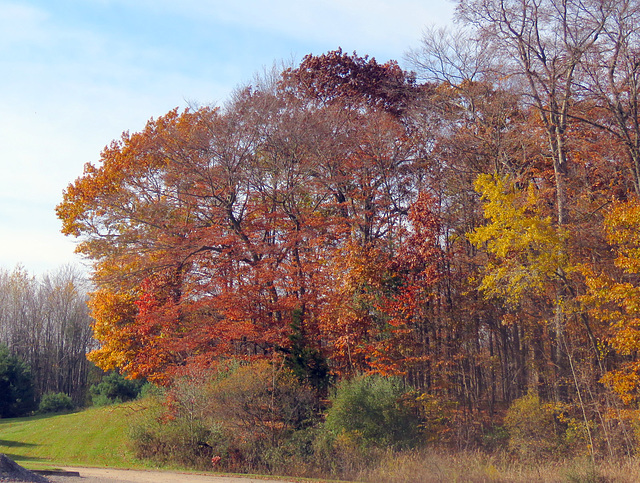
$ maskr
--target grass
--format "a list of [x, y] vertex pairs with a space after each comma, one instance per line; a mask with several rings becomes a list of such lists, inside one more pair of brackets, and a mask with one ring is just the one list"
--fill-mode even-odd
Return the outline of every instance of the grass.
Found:
[[38, 469], [42, 466], [89, 466], [123, 468], [141, 468], [146, 466], [136, 459], [128, 447], [128, 426], [133, 415], [145, 407], [140, 401], [118, 405], [93, 408], [74, 413], [58, 415], [43, 415], [26, 418], [0, 419], [0, 451], [23, 466], [33, 469]]
[[535, 462], [519, 461], [505, 453], [488, 454], [478, 451], [447, 452], [434, 450], [409, 451], [399, 455], [390, 453], [380, 459], [378, 466], [360, 474], [359, 480], [374, 483], [442, 483], [446, 482], [501, 483], [527, 483], [531, 482], [548, 483], [614, 483], [640, 482], [640, 461], [636, 458], [622, 458], [610, 461], [600, 461], [593, 464], [588, 457], [561, 458]]
[[[111, 406], [91, 408], [78, 412], [61, 415], [43, 415], [26, 418], [0, 419], [0, 453], [4, 453], [21, 465], [30, 469], [52, 469], [62, 466], [84, 466], [149, 469], [150, 465], [136, 459], [129, 447], [129, 423], [148, 406], [145, 400]], [[504, 453], [488, 454], [480, 452], [460, 452], [450, 453], [433, 450], [415, 450], [400, 454], [392, 453], [382, 454], [376, 466], [360, 474], [358, 481], [382, 483], [429, 483], [454, 481], [467, 482], [567, 482], [594, 483], [640, 481], [640, 462], [637, 458], [598, 462], [594, 467], [587, 458], [539, 462], [535, 464], [515, 460]]]
[[[63, 466], [80, 466], [131, 469], [158, 469], [150, 464], [136, 459], [129, 447], [129, 426], [132, 420], [148, 407], [148, 402], [141, 400], [117, 405], [90, 408], [77, 412], [58, 415], [42, 415], [24, 418], [0, 419], [0, 452], [5, 454], [23, 467], [34, 470], [53, 470]], [[296, 481], [318, 482], [316, 479], [297, 478]], [[163, 470], [182, 470], [184, 469], [164, 466]], [[259, 476], [277, 481], [278, 477]], [[217, 472], [216, 476], [224, 476]]]

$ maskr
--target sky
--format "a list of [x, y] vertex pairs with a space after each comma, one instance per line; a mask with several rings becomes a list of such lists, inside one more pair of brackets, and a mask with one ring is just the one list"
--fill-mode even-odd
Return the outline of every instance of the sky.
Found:
[[454, 5], [450, 0], [40, 0], [0, 1], [0, 269], [12, 270], [19, 266], [36, 275], [54, 271], [65, 265], [88, 266], [74, 251], [76, 240], [62, 235], [54, 207], [61, 202], [64, 189], [82, 174], [85, 163], [97, 164], [102, 149], [125, 131], [139, 132], [150, 118], [160, 116], [176, 107], [181, 109], [191, 105], [222, 105], [235, 89], [251, 82], [254, 76], [278, 63], [298, 63], [307, 54], [319, 54], [342, 47], [343, 51], [374, 57], [380, 62], [396, 59], [404, 68], [403, 57], [408, 50], [418, 47], [425, 27], [451, 25]]

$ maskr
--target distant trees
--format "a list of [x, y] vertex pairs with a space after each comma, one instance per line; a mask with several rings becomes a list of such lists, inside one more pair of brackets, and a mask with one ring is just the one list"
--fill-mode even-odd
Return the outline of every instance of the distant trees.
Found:
[[85, 278], [77, 271], [68, 266], [39, 279], [28, 274], [24, 269], [18, 268], [12, 271], [0, 270], [0, 343], [5, 345], [10, 353], [21, 360], [30, 368], [36, 396], [62, 392], [71, 396], [76, 404], [83, 404], [90, 364], [85, 358], [93, 343], [88, 308], [86, 304], [88, 287]]
[[139, 381], [128, 380], [115, 371], [108, 374], [102, 379], [100, 383], [92, 385], [89, 390], [92, 400], [93, 406], [101, 406], [111, 404], [115, 404], [135, 399], [141, 392], [144, 381]]

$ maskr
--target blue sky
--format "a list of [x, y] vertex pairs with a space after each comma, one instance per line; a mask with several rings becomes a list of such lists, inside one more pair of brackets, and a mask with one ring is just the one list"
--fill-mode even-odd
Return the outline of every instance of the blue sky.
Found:
[[82, 264], [82, 259], [73, 254], [74, 242], [59, 233], [60, 226], [54, 211], [65, 187], [82, 173], [85, 162], [97, 163], [102, 148], [126, 130], [139, 131], [148, 119], [189, 104], [222, 104], [236, 87], [249, 83], [254, 75], [278, 62], [298, 62], [308, 53], [318, 54], [341, 47], [346, 51], [375, 57], [379, 62], [394, 59], [401, 63], [405, 51], [418, 46], [423, 29], [428, 26], [450, 24], [454, 6], [449, 0], [261, 0], [44, 0], [0, 1], [0, 206], [0, 268], [11, 269], [20, 264], [36, 275], [69, 263]]

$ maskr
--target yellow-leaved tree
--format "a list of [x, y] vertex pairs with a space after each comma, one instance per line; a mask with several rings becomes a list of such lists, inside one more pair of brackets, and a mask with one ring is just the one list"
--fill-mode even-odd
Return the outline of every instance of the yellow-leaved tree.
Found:
[[603, 376], [602, 381], [613, 389], [627, 404], [640, 399], [640, 360], [638, 356], [640, 349], [640, 205], [636, 198], [626, 202], [614, 202], [604, 218], [608, 244], [612, 247], [615, 258], [613, 270], [603, 261], [584, 268], [585, 278], [589, 291], [582, 299], [594, 317], [608, 325], [607, 339], [601, 341], [601, 349], [603, 353], [621, 360]]
[[513, 325], [521, 340], [520, 346], [529, 345], [521, 352], [530, 354], [523, 357], [532, 357], [530, 373], [526, 377], [528, 386], [546, 386], [550, 382], [554, 393], [547, 395], [557, 400], [566, 399], [570, 363], [565, 336], [566, 317], [574, 308], [574, 299], [568, 286], [571, 275], [576, 271], [567, 248], [569, 231], [556, 223], [541, 199], [540, 191], [531, 183], [525, 188], [519, 188], [510, 177], [482, 174], [475, 180], [475, 188], [484, 203], [483, 209], [486, 223], [468, 234], [469, 241], [487, 255], [478, 286], [485, 297], [503, 305], [507, 315], [502, 323]]
[[544, 213], [539, 205], [539, 194], [532, 183], [527, 189], [517, 189], [509, 176], [502, 177], [483, 174], [476, 179], [475, 188], [484, 202], [484, 215], [487, 220], [486, 224], [477, 228], [468, 235], [470, 241], [479, 248], [483, 248], [489, 256], [479, 288], [486, 296], [500, 298], [513, 308], [518, 308], [524, 296], [542, 295], [548, 292], [550, 284], [554, 284], [560, 281], [571, 271], [570, 262], [565, 248], [567, 237], [566, 231], [553, 224], [552, 217]]

